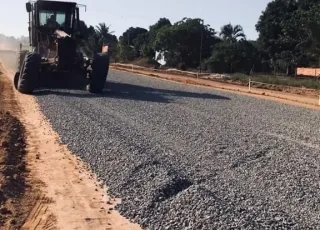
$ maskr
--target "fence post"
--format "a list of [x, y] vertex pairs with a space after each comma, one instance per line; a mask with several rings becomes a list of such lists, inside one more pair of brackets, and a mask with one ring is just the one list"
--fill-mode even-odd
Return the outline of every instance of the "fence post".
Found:
[[320, 93], [319, 91], [318, 100], [318, 104], [320, 107]]
[[251, 78], [249, 76], [249, 92], [251, 92]]

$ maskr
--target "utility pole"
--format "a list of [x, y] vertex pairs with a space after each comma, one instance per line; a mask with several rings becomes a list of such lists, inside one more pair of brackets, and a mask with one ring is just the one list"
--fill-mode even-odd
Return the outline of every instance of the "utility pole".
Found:
[[200, 20], [202, 21], [201, 34], [200, 50], [200, 59], [199, 64], [200, 62], [199, 66], [200, 74], [201, 72], [202, 59], [202, 55], [203, 41], [203, 30], [204, 20]]
[[128, 48], [130, 45], [130, 31], [128, 31]]

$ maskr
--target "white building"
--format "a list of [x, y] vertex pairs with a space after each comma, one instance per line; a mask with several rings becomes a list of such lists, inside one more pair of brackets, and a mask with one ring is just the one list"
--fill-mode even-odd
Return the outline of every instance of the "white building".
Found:
[[[161, 64], [161, 65], [165, 65], [166, 63], [164, 55], [164, 52], [156, 52], [155, 56], [155, 60]], [[160, 54], [160, 59], [159, 57]]]

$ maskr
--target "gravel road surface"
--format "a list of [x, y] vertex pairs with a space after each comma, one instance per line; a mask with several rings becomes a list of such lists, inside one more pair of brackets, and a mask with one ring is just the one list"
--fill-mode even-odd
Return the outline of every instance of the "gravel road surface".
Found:
[[150, 229], [228, 229], [232, 228], [253, 229], [302, 229], [313, 228], [320, 225], [320, 170], [320, 112], [249, 97], [202, 88], [178, 84], [125, 73], [113, 71], [109, 73], [107, 90], [103, 96], [94, 96], [85, 91], [67, 90], [41, 90], [35, 93], [41, 108], [61, 137], [63, 142], [76, 154], [91, 165], [93, 169], [108, 186], [114, 195], [123, 199], [122, 204], [117, 207], [125, 216]]

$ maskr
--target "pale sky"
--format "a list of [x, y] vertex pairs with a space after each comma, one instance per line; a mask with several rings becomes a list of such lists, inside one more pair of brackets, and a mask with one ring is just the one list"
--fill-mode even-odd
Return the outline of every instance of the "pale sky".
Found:
[[[115, 31], [115, 35], [119, 36], [127, 29], [131, 26], [136, 27], [142, 27], [148, 29], [150, 25], [155, 23], [161, 17], [166, 17], [173, 23], [178, 21], [185, 17], [204, 19], [205, 24], [208, 24], [217, 31], [220, 31], [220, 27], [230, 22], [233, 24], [239, 24], [243, 26], [246, 35], [248, 39], [256, 39], [258, 35], [255, 29], [255, 26], [261, 13], [266, 7], [271, 0], [162, 0], [158, 1], [150, 0], [79, 0], [75, 0], [78, 4], [87, 4], [87, 12], [81, 9], [80, 14], [80, 18], [85, 21], [87, 25], [96, 25], [100, 22], [104, 22], [110, 26], [111, 31]], [[25, 9], [25, 4], [28, 0], [0, 0], [0, 33], [12, 36], [28, 35], [27, 25], [28, 15]]]

